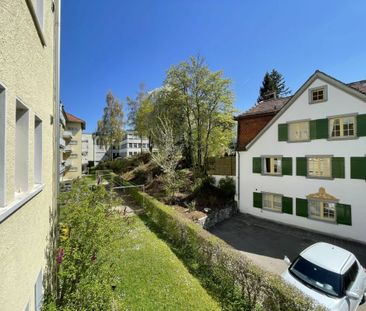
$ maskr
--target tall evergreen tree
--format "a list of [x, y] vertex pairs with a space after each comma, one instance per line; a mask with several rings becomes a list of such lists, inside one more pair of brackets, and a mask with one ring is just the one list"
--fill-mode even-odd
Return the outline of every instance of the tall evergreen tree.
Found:
[[273, 68], [271, 72], [266, 72], [262, 82], [262, 86], [260, 88], [259, 92], [259, 96], [257, 100], [258, 102], [264, 100], [278, 97], [282, 97], [290, 94], [291, 92], [287, 86], [286, 86], [284, 78], [281, 73], [274, 69]]

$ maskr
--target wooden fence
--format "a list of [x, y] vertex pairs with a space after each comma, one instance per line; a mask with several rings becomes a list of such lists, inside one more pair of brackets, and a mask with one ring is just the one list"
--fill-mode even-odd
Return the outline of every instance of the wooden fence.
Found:
[[234, 156], [225, 156], [227, 157], [222, 157], [210, 158], [209, 161], [209, 167], [208, 174], [211, 175], [236, 176], [236, 157]]

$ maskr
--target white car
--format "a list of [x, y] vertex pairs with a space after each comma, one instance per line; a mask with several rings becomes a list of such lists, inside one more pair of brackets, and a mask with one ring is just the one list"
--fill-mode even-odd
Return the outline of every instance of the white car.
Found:
[[366, 272], [357, 259], [352, 253], [344, 249], [331, 244], [321, 242], [312, 245], [306, 249], [291, 263], [286, 256], [285, 261], [289, 264], [289, 268], [282, 274], [283, 279], [297, 288], [305, 294], [310, 297], [318, 304], [324, 307], [328, 310], [337, 311], [351, 311], [356, 310], [361, 302], [365, 300], [366, 294]]

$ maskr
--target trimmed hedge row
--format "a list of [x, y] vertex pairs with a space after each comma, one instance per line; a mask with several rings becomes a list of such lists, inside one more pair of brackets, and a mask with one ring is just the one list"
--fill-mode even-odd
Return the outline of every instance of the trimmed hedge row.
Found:
[[322, 310], [314, 306], [313, 302], [305, 297], [296, 289], [284, 283], [280, 277], [265, 271], [258, 267], [245, 257], [233, 249], [223, 241], [216, 237], [174, 210], [145, 193], [140, 192], [131, 187], [128, 191], [136, 203], [144, 206], [149, 219], [163, 236], [172, 246], [178, 255], [211, 293], [219, 299], [224, 310], [250, 310], [293, 311]]

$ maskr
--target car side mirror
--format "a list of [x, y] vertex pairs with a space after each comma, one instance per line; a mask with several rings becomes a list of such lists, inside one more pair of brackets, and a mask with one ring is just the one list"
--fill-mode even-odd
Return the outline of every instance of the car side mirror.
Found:
[[359, 300], [361, 298], [360, 295], [355, 292], [351, 291], [346, 291], [347, 298], [348, 296], [350, 299]]
[[291, 262], [289, 258], [285, 255], [284, 257], [284, 261], [289, 267], [291, 264]]

